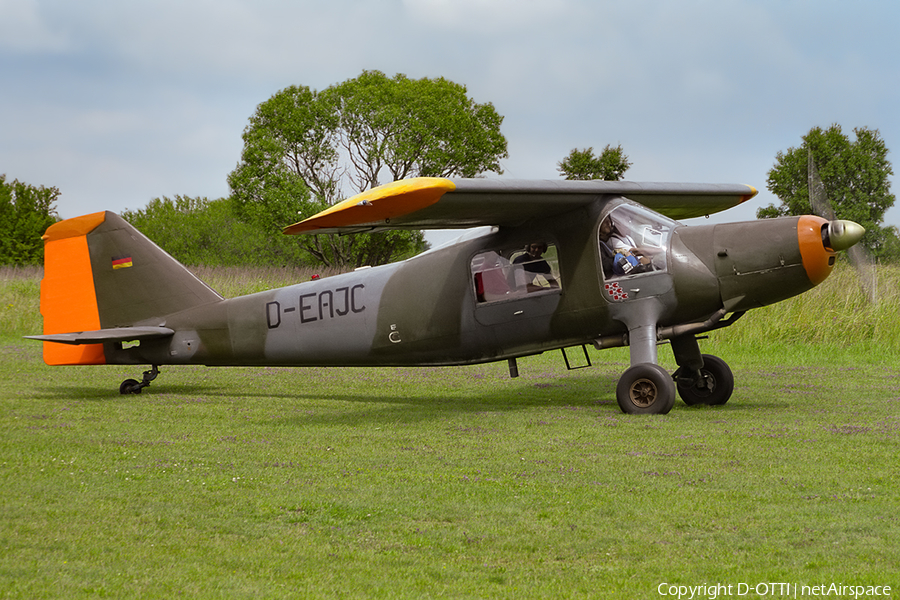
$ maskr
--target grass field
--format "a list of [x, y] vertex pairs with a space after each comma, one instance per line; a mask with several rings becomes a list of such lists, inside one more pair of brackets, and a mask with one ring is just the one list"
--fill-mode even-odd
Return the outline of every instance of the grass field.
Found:
[[[893, 597], [900, 597], [900, 360], [897, 356], [897, 272], [883, 267], [878, 306], [867, 306], [855, 290], [852, 272], [843, 269], [809, 295], [749, 314], [702, 344], [704, 351], [722, 356], [736, 373], [735, 394], [724, 408], [689, 408], [681, 403], [663, 418], [621, 415], [614, 397], [615, 381], [628, 363], [627, 350], [590, 351], [595, 367], [567, 372], [558, 352], [520, 360], [520, 379], [508, 379], [505, 364], [453, 368], [379, 369], [164, 368], [158, 380], [140, 396], [119, 396], [118, 383], [142, 369], [123, 367], [45, 367], [38, 345], [19, 336], [41, 330], [37, 307], [39, 272], [0, 271], [0, 498], [0, 596], [15, 598], [358, 598], [676, 598], [678, 586], [731, 585], [734, 598], [749, 584], [745, 597], [778, 597], [771, 582], [805, 585], [892, 586]], [[299, 274], [209, 274], [203, 277], [229, 295]], [[707, 587], [693, 597], [714, 597]]]

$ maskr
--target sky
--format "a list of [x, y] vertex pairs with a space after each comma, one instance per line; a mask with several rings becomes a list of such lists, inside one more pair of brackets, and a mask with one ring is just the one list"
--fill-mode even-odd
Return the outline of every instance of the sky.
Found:
[[[101, 210], [141, 209], [154, 197], [181, 195], [214, 199], [229, 195], [226, 177], [240, 159], [243, 131], [257, 106], [288, 85], [303, 85], [320, 90], [372, 69], [413, 78], [443, 77], [465, 86], [473, 101], [493, 104], [504, 119], [501, 130], [510, 145], [502, 177], [558, 180], [557, 164], [573, 149], [621, 144], [632, 163], [626, 180], [748, 184], [761, 191], [755, 199], [714, 219], [731, 221], [755, 218], [756, 209], [778, 201], [766, 189], [766, 178], [778, 152], [799, 146], [811, 127], [839, 124], [848, 135], [857, 127], [878, 128], [897, 166], [900, 139], [900, 4], [891, 0], [834, 1], [830, 0], [595, 0], [171, 0], [112, 2], [105, 0], [0, 0], [0, 174], [34, 185], [55, 186], [61, 191], [56, 208], [63, 219]], [[900, 226], [900, 206], [889, 211], [885, 222]]]

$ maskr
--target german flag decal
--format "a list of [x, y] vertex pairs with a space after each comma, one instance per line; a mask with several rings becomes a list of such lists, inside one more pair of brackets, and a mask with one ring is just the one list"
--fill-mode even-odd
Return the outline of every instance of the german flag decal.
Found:
[[119, 269], [133, 267], [132, 256], [124, 256], [122, 257], [112, 257], [112, 267], [114, 270]]

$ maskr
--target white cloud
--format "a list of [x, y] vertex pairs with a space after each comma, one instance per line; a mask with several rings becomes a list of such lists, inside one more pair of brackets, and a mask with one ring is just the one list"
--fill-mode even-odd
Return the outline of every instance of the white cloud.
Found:
[[444, 76], [466, 86], [476, 102], [492, 102], [503, 116], [510, 156], [505, 165], [509, 177], [556, 177], [555, 165], [571, 148], [621, 143], [635, 164], [628, 175], [638, 179], [738, 181], [762, 186], [775, 152], [796, 144], [809, 127], [839, 122], [848, 130], [862, 125], [880, 128], [889, 148], [900, 149], [900, 125], [896, 117], [898, 39], [890, 30], [900, 9], [886, 3], [836, 4], [785, 3], [774, 0], [632, 0], [627, 3], [597, 0], [164, 0], [111, 3], [106, 0], [0, 0], [0, 56], [4, 61], [4, 85], [0, 92], [0, 159], [8, 176], [37, 184], [60, 185], [66, 204], [103, 202], [115, 210], [124, 201], [132, 208], [160, 194], [218, 195], [240, 155], [241, 133], [255, 106], [289, 84], [301, 84], [320, 89], [372, 69], [418, 77]]

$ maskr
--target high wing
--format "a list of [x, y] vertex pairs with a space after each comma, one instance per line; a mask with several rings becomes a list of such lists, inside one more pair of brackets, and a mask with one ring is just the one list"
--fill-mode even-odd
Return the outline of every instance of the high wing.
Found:
[[750, 185], [730, 184], [644, 183], [595, 180], [588, 181], [416, 178], [390, 183], [359, 194], [305, 220], [287, 227], [283, 230], [285, 234], [351, 233], [385, 229], [438, 229], [465, 228], [488, 225], [515, 226], [532, 219], [549, 217], [591, 203], [601, 196], [623, 196], [674, 219], [684, 219], [712, 214], [735, 206], [755, 196], [758, 191]]

